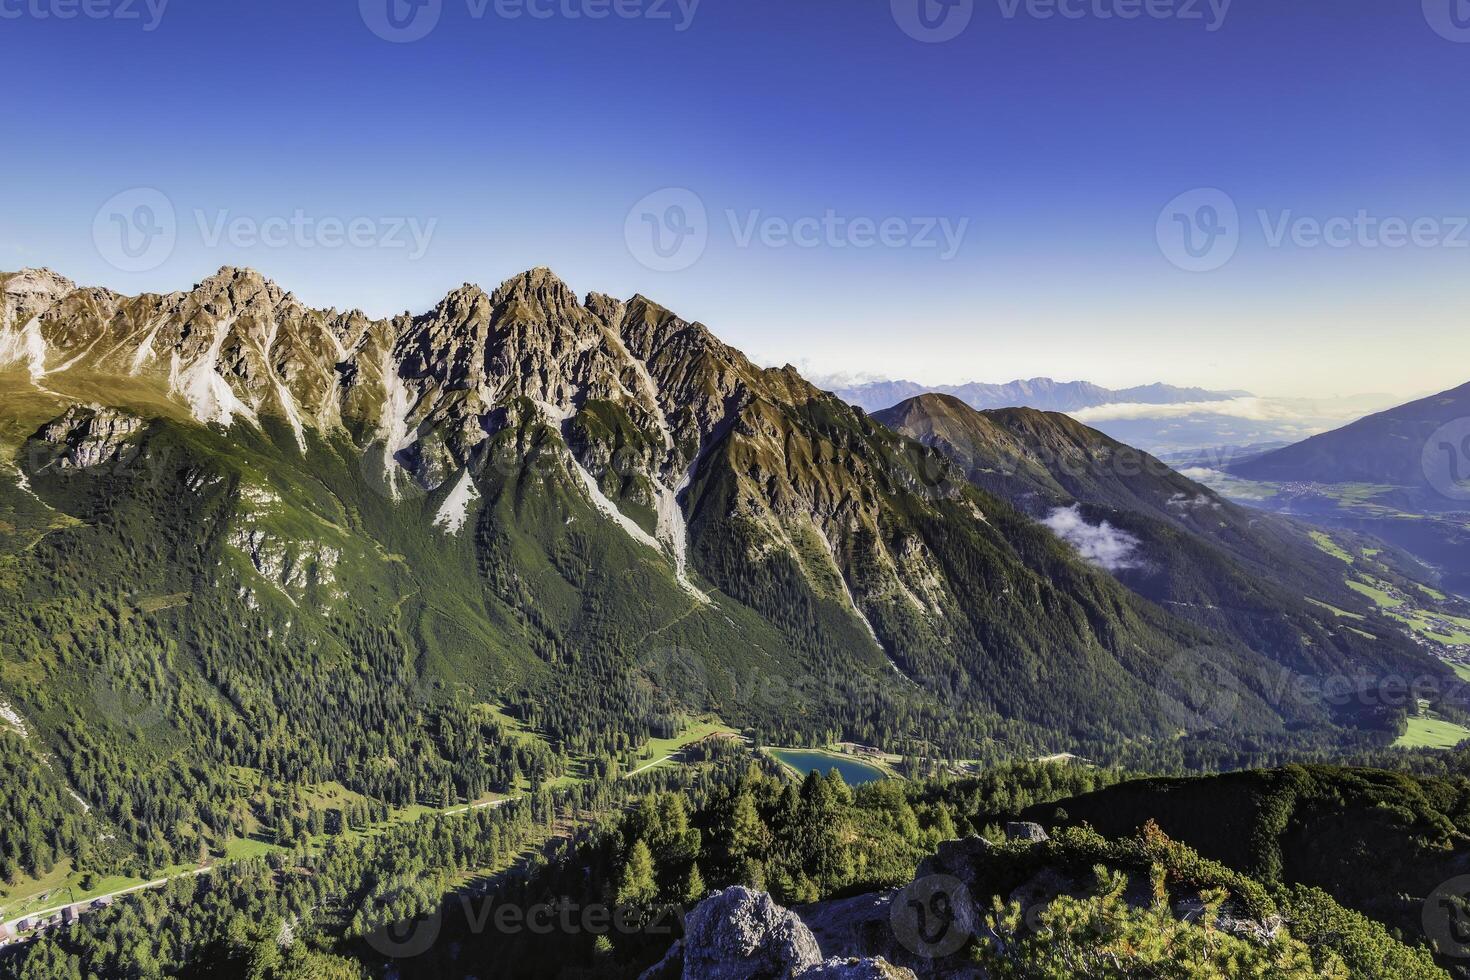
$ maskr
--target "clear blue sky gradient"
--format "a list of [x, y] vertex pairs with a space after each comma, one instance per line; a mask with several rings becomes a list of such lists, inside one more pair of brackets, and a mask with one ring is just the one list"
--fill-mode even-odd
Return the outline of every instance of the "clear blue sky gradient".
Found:
[[[491, 285], [528, 266], [551, 265], [577, 290], [648, 294], [761, 358], [826, 371], [864, 371], [934, 382], [1047, 374], [1121, 385], [1155, 380], [1305, 395], [1443, 388], [1470, 378], [1470, 248], [1269, 248], [1254, 213], [1437, 218], [1470, 215], [1470, 46], [1436, 34], [1416, 0], [1236, 0], [1218, 31], [1199, 21], [1005, 16], [1000, 0], [978, 0], [970, 28], [949, 43], [922, 44], [901, 32], [886, 0], [703, 0], [686, 32], [667, 20], [471, 18], [465, 0], [446, 0], [438, 28], [417, 43], [388, 44], [369, 31], [354, 0], [172, 0], [154, 31], [138, 21], [38, 18], [29, 11], [65, 0], [0, 0], [0, 58], [7, 151], [0, 181], [0, 268], [46, 264], [78, 280], [130, 292], [184, 288], [225, 263], [256, 266], [311, 303], [386, 312], [424, 309], [463, 280]], [[927, 249], [739, 246], [726, 224], [725, 210], [794, 219], [835, 211], [846, 217], [970, 220], [962, 250], [949, 262]], [[428, 252], [415, 262], [402, 249], [209, 246], [198, 233], [194, 211], [260, 220], [301, 210], [317, 217], [436, 220]], [[1162, 256], [1154, 229], [1166, 201], [1200, 186], [1227, 190], [1244, 216], [1239, 254], [1215, 273], [1185, 273]], [[136, 274], [109, 266], [92, 240], [93, 219], [104, 200], [135, 186], [161, 189], [179, 210], [179, 244], [164, 265]], [[710, 246], [697, 264], [677, 272], [652, 272], [626, 246], [624, 220], [637, 200], [667, 186], [694, 189], [711, 214]]]

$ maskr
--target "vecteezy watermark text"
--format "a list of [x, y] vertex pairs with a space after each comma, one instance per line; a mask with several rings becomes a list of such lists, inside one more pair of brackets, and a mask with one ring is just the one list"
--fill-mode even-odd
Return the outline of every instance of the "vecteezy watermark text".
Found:
[[[195, 209], [191, 212], [200, 245], [210, 250], [224, 246], [236, 249], [383, 249], [404, 251], [411, 262], [427, 254], [439, 219], [408, 216], [342, 216], [314, 214], [298, 207], [287, 214], [260, 216], [238, 214], [228, 209]], [[100, 255], [113, 266], [124, 272], [143, 272], [158, 268], [171, 258], [180, 237], [181, 225], [173, 200], [156, 188], [133, 188], [108, 199], [95, 214], [91, 236]]]
[[[535, 935], [639, 935], [659, 937], [673, 936], [685, 914], [681, 905], [663, 904], [645, 907], [626, 905], [580, 904], [566, 897], [529, 905], [498, 901], [494, 895], [479, 898], [461, 893], [457, 899], [415, 918], [383, 924], [364, 935], [364, 940], [377, 951], [394, 959], [410, 959], [424, 954], [438, 942], [447, 917], [458, 913], [456, 918], [472, 936], [492, 932], [507, 936], [528, 933]], [[391, 893], [374, 904], [391, 908], [397, 893]]]
[[[643, 20], [670, 24], [675, 32], [684, 33], [692, 26], [702, 0], [463, 0], [468, 19], [479, 22], [492, 17], [503, 21], [600, 20]], [[395, 43], [409, 43], [424, 39], [437, 28], [444, 14], [444, 0], [359, 0], [359, 10], [364, 24], [381, 39]]]
[[[1269, 249], [1337, 250], [1470, 249], [1470, 215], [1423, 215], [1414, 217], [1376, 214], [1364, 208], [1352, 214], [1322, 217], [1301, 214], [1293, 209], [1274, 211], [1259, 208], [1253, 216], [1259, 225], [1262, 243]], [[1221, 268], [1233, 259], [1249, 227], [1232, 196], [1217, 188], [1200, 188], [1177, 196], [1162, 209], [1156, 222], [1156, 239], [1162, 253], [1172, 264], [1187, 271], [1210, 272]]]
[[263, 247], [267, 248], [338, 249], [344, 248], [367, 249], [371, 248], [408, 249], [408, 259], [415, 262], [426, 254], [437, 225], [437, 217], [425, 221], [412, 217], [358, 217], [347, 219], [332, 216], [316, 217], [299, 208], [287, 216], [275, 216], [259, 219], [249, 216], [234, 216], [228, 209], [212, 212], [196, 209], [193, 213], [201, 239], [208, 249], [224, 244], [238, 248]]
[[1422, 907], [1421, 920], [1426, 936], [1430, 939], [1435, 951], [1442, 956], [1457, 959], [1470, 959], [1470, 875], [1462, 875], [1441, 883], [1426, 898]]
[[944, 217], [889, 217], [879, 220], [866, 217], [846, 217], [829, 208], [820, 217], [810, 216], [792, 219], [781, 216], [768, 216], [757, 210], [741, 214], [733, 210], [724, 211], [737, 247], [746, 248], [757, 242], [767, 248], [888, 248], [940, 249], [938, 257], [941, 261], [950, 261], [958, 254], [969, 226], [969, 218], [954, 220]]
[[[726, 208], [722, 216], [731, 242], [736, 248], [799, 249], [912, 249], [933, 251], [940, 261], [950, 261], [959, 254], [969, 229], [970, 218], [885, 216], [880, 218], [844, 214], [834, 209], [824, 209], [822, 213], [802, 216], [769, 215], [759, 208], [744, 212]], [[625, 223], [625, 241], [633, 257], [653, 271], [680, 271], [692, 267], [703, 256], [714, 230], [702, 198], [686, 188], [668, 188], [644, 197], [629, 211]]]
[[[1001, 17], [1008, 22], [1024, 18], [1039, 21], [1061, 20], [1136, 21], [1140, 20], [1198, 22], [1209, 32], [1221, 30], [1234, 0], [995, 0]], [[943, 43], [957, 38], [970, 27], [976, 12], [977, 0], [889, 0], [893, 19], [907, 36], [924, 43]]]
[[1470, 217], [1458, 216], [1405, 218], [1396, 216], [1380, 217], [1361, 209], [1353, 217], [1341, 216], [1324, 219], [1298, 215], [1289, 209], [1274, 215], [1262, 210], [1257, 213], [1268, 247], [1283, 248], [1288, 242], [1298, 248], [1332, 248], [1397, 249], [1406, 247], [1470, 249]]
[[57, 20], [64, 21], [80, 19], [139, 22], [146, 33], [156, 30], [162, 21], [171, 0], [0, 0], [0, 20], [22, 20], [27, 19], [40, 21]]
[[1070, 20], [1156, 20], [1199, 21], [1211, 32], [1217, 31], [1223, 26], [1234, 0], [997, 0], [1003, 17], [1009, 21], [1024, 16], [1039, 20], [1058, 18]]

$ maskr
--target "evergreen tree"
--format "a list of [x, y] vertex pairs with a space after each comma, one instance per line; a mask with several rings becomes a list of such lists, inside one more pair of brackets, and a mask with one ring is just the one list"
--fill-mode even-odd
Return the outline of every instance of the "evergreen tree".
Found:
[[701, 901], [706, 897], [708, 890], [702, 875], [697, 861], [691, 865], [682, 889], [684, 902], [691, 906]]
[[647, 844], [640, 838], [631, 848], [620, 879], [615, 902], [621, 907], [642, 908], [651, 905], [657, 898], [654, 864], [651, 852]]

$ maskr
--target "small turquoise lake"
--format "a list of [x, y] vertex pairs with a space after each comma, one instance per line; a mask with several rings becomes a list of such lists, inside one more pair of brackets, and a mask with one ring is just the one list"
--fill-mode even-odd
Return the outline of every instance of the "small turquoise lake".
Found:
[[768, 752], [803, 775], [815, 770], [824, 775], [834, 769], [838, 771], [848, 785], [853, 786], [888, 778], [882, 770], [854, 759], [813, 750], [770, 748]]

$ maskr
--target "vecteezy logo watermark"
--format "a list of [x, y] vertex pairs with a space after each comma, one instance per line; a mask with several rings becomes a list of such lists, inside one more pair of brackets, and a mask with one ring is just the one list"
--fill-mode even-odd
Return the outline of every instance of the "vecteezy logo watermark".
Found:
[[628, 213], [625, 224], [625, 241], [631, 253], [642, 265], [656, 272], [675, 272], [692, 267], [704, 255], [709, 239], [709, 219], [704, 203], [693, 191], [683, 188], [669, 188], [652, 193], [640, 200]]
[[1156, 239], [1164, 256], [1177, 267], [1189, 272], [1209, 272], [1221, 268], [1233, 258], [1238, 248], [1241, 235], [1239, 212], [1233, 199], [1222, 190], [1215, 188], [1201, 188], [1180, 195], [1169, 202], [1159, 214], [1156, 225]]
[[1430, 486], [1444, 497], [1458, 501], [1470, 501], [1470, 418], [1460, 418], [1445, 424], [1435, 431], [1426, 442], [1422, 454], [1423, 471]]
[[[1355, 214], [1322, 218], [1297, 214], [1292, 208], [1276, 212], [1260, 209], [1255, 212], [1266, 248], [1395, 250], [1410, 247], [1424, 249], [1470, 249], [1470, 216], [1381, 216], [1360, 208]], [[1155, 235], [1163, 255], [1178, 268], [1194, 272], [1217, 271], [1234, 257], [1243, 237], [1244, 225], [1235, 200], [1219, 188], [1202, 188], [1177, 196], [1160, 212]]]
[[[410, 262], [420, 260], [427, 252], [438, 223], [437, 217], [425, 220], [414, 217], [356, 217], [316, 216], [298, 208], [290, 214], [264, 217], [239, 216], [227, 209], [211, 211], [196, 209], [192, 212], [201, 245], [208, 250], [225, 246], [237, 249], [267, 248], [272, 249], [404, 249]], [[120, 271], [135, 273], [150, 271], [163, 265], [176, 250], [180, 229], [174, 202], [155, 188], [133, 188], [110, 198], [95, 214], [92, 231], [93, 241], [101, 257]]]
[[[423, 954], [433, 947], [443, 927], [443, 910], [437, 907], [428, 913], [419, 917], [396, 920], [379, 926], [366, 933], [362, 938], [372, 949], [386, 957], [394, 959], [410, 959]], [[394, 891], [378, 898], [373, 904], [389, 914], [405, 897], [403, 892]]]
[[[970, 218], [888, 216], [880, 219], [863, 216], [846, 216], [830, 208], [820, 215], [791, 217], [767, 215], [758, 209], [742, 213], [728, 208], [723, 214], [733, 246], [742, 249], [758, 246], [770, 249], [832, 249], [907, 248], [936, 250], [940, 261], [950, 261], [960, 252], [969, 228]], [[700, 196], [685, 188], [669, 188], [646, 196], [629, 211], [625, 223], [625, 239], [631, 255], [647, 268], [662, 272], [683, 271], [698, 262], [708, 246], [712, 231], [706, 206]]]
[[[675, 32], [685, 32], [691, 28], [702, 0], [465, 0], [467, 17], [476, 22], [491, 16], [505, 21], [532, 20], [605, 20], [611, 18], [671, 23]], [[378, 37], [393, 43], [409, 43], [423, 39], [436, 29], [443, 15], [443, 0], [359, 0], [360, 13], [365, 24]]]
[[0, 20], [72, 20], [80, 18], [95, 20], [139, 21], [145, 33], [156, 30], [161, 24], [170, 0], [0, 0]]
[[958, 879], [948, 875], [928, 875], [917, 879], [895, 894], [890, 905], [890, 923], [899, 942], [912, 953], [927, 959], [938, 959], [957, 953], [975, 933], [976, 910], [966, 885]]
[[1422, 909], [1421, 920], [1425, 933], [1438, 953], [1444, 956], [1457, 959], [1470, 958], [1470, 874], [1453, 878], [1443, 883], [1427, 896]]
[[1458, 43], [1470, 43], [1470, 0], [1423, 0], [1423, 9], [1426, 20], [1435, 32], [1446, 39]]
[[443, 0], [359, 0], [360, 14], [366, 26], [379, 38], [392, 43], [410, 43], [423, 39], [437, 27], [443, 13]]
[[105, 202], [95, 215], [93, 225], [93, 241], [101, 257], [122, 272], [145, 272], [159, 267], [172, 255], [177, 241], [177, 217], [172, 201], [159, 190], [151, 188], [134, 188], [120, 193]]
[[146, 684], [139, 679], [125, 678], [112, 663], [104, 663], [93, 672], [90, 683], [92, 698], [102, 718], [113, 724], [138, 730], [151, 728], [164, 720], [165, 708], [163, 697], [146, 689]]
[[969, 27], [975, 12], [975, 0], [891, 0], [892, 15], [899, 27], [911, 38], [924, 43], [942, 43], [955, 39]]

